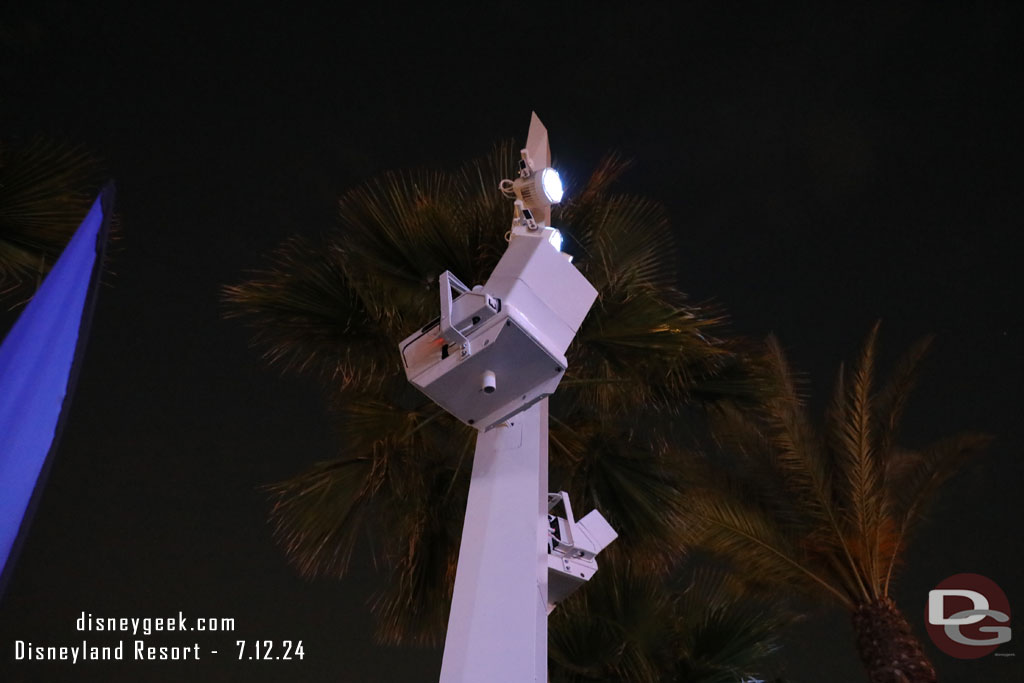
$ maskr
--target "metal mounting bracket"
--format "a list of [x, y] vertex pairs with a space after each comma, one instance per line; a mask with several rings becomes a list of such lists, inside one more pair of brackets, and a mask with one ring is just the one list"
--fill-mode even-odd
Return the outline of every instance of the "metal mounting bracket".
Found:
[[456, 289], [460, 295], [471, 290], [447, 270], [439, 276], [440, 294], [440, 331], [447, 344], [457, 344], [465, 349], [469, 349], [466, 337], [457, 329], [453, 325], [451, 320], [453, 303], [452, 288]]

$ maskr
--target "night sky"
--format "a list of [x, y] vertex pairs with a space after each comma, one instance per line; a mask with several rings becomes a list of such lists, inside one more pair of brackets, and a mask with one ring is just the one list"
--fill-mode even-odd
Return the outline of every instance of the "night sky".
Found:
[[[44, 135], [88, 146], [104, 159], [117, 183], [121, 225], [67, 427], [35, 521], [0, 609], [0, 681], [436, 681], [441, 652], [375, 647], [366, 602], [378, 584], [374, 567], [358, 563], [347, 581], [298, 579], [270, 537], [261, 487], [333, 455], [335, 441], [314, 383], [279, 377], [260, 363], [241, 324], [223, 320], [218, 289], [266, 263], [264, 253], [294, 232], [315, 235], [331, 228], [335, 196], [385, 168], [432, 165], [447, 167], [487, 151], [496, 140], [525, 137], [531, 109], [547, 124], [555, 157], [569, 176], [582, 176], [606, 151], [617, 150], [636, 161], [620, 188], [654, 197], [668, 207], [679, 242], [679, 285], [697, 301], [714, 300], [731, 312], [731, 330], [754, 337], [776, 333], [795, 366], [807, 373], [818, 409], [842, 360], [852, 360], [872, 323], [880, 317], [882, 360], [890, 361], [926, 332], [938, 335], [905, 422], [905, 442], [915, 446], [961, 430], [986, 431], [998, 439], [990, 451], [951, 482], [910, 550], [895, 596], [931, 653], [942, 681], [1024, 681], [1024, 631], [1016, 618], [1012, 657], [957, 661], [933, 648], [923, 629], [926, 592], [952, 573], [979, 572], [1000, 584], [1017, 613], [1024, 612], [1024, 579], [1020, 567], [1024, 432], [1020, 419], [1022, 327], [1018, 301], [1021, 215], [1021, 13], [1012, 3], [914, 4], [850, 10], [686, 3], [671, 10], [507, 3], [502, 8], [456, 12], [434, 2], [411, 12], [394, 7], [356, 10], [337, 2], [306, 10], [241, 3], [227, 10], [180, 2], [160, 9], [142, 3], [101, 10], [42, 0], [0, 13], [0, 140]], [[236, 618], [236, 632], [197, 639], [220, 656], [191, 664], [13, 662], [13, 641], [76, 645], [78, 615], [145, 617], [178, 614]], [[779, 668], [788, 681], [863, 681], [845, 614], [822, 608], [791, 632]], [[235, 639], [303, 640], [303, 662], [237, 662]], [[153, 635], [154, 645], [176, 644], [174, 637]]]

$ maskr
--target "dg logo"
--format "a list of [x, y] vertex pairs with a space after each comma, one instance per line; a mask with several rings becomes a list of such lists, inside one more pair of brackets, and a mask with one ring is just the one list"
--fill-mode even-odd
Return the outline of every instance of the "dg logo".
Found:
[[978, 574], [963, 573], [949, 577], [929, 592], [926, 614], [926, 627], [929, 635], [937, 647], [948, 655], [963, 659], [975, 659], [992, 653], [1000, 645], [1011, 640], [1011, 628], [1007, 625], [1010, 620], [1010, 607], [1006, 595], [994, 581]]

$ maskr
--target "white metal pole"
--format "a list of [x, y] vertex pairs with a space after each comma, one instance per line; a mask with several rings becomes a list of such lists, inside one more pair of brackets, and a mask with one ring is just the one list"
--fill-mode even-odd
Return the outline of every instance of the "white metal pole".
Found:
[[547, 679], [547, 523], [548, 453], [548, 402], [546, 398], [510, 419], [508, 424], [478, 435], [453, 597], [440, 676], [441, 683], [545, 683]]

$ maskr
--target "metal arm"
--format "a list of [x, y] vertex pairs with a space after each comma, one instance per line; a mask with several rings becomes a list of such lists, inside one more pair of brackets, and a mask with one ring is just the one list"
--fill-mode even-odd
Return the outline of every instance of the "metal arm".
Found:
[[466, 343], [466, 338], [458, 329], [454, 327], [451, 320], [453, 304], [452, 288], [457, 289], [460, 295], [466, 293], [471, 290], [447, 270], [439, 276], [440, 290], [440, 331], [446, 342], [450, 344], [462, 344]]

